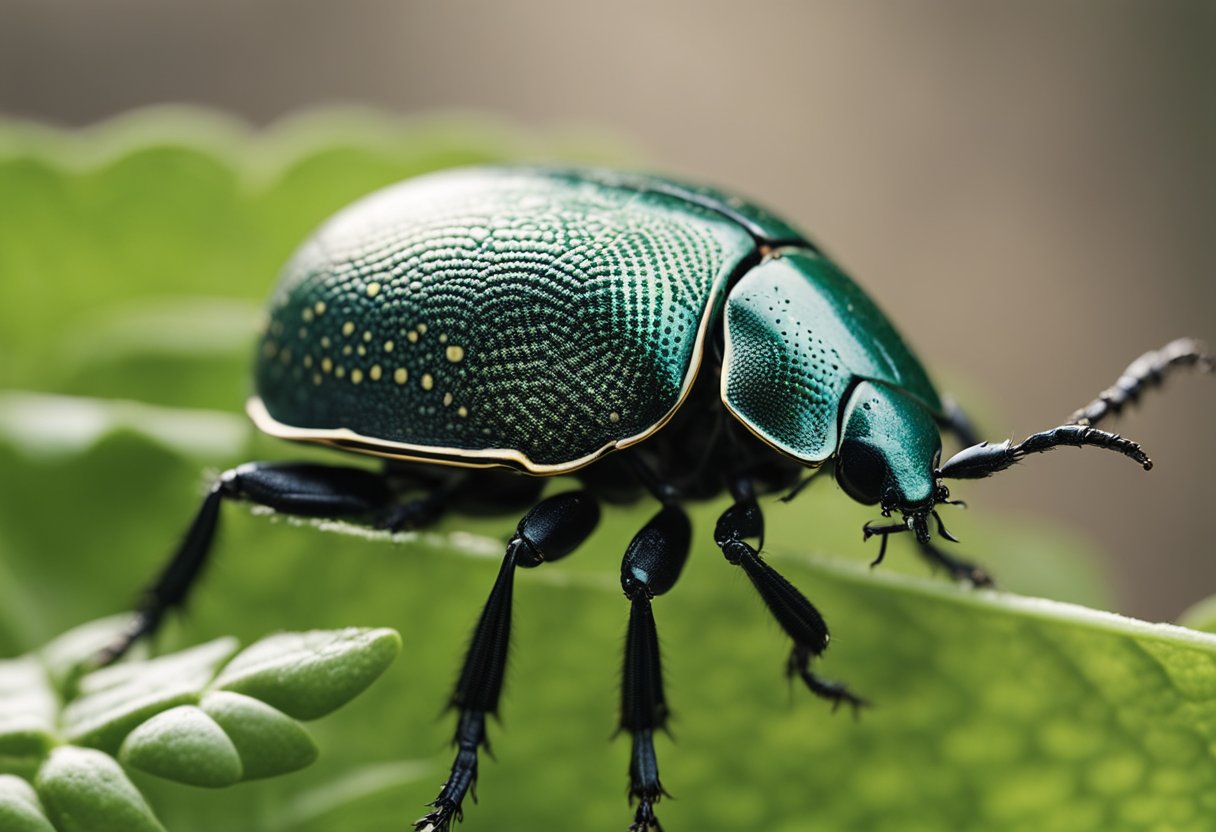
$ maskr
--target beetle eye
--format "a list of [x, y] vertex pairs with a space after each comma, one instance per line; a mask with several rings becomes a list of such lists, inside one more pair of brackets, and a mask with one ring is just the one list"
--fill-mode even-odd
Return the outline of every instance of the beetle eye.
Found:
[[849, 496], [861, 503], [870, 505], [879, 503], [882, 497], [885, 484], [888, 478], [888, 466], [878, 450], [868, 443], [847, 439], [841, 444], [836, 467], [836, 476], [839, 483]]

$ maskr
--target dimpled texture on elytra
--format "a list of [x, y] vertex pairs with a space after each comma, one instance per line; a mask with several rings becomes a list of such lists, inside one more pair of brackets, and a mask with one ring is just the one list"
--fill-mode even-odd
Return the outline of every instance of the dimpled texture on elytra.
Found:
[[733, 413], [769, 443], [808, 463], [822, 462], [835, 452], [838, 442], [843, 399], [858, 378], [893, 384], [940, 417], [943, 406], [925, 371], [882, 312], [852, 280], [828, 260], [808, 250], [784, 248], [744, 276], [729, 293], [725, 311], [727, 352], [724, 368], [724, 401]]
[[299, 249], [288, 264], [272, 297], [258, 355], [255, 387], [271, 418], [294, 429], [348, 429], [363, 437], [448, 453], [502, 450], [524, 455], [534, 465], [567, 465], [655, 427], [674, 411], [691, 381], [699, 332], [718, 305], [728, 277], [756, 245], [745, 228], [722, 213], [646, 185], [647, 178], [594, 180], [554, 171], [488, 168], [430, 175], [376, 192], [335, 216]]

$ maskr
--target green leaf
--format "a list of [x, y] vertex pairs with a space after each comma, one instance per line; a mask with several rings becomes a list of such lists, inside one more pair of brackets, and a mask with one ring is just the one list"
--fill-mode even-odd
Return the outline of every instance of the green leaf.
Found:
[[386, 669], [400, 651], [400, 637], [392, 630], [360, 630], [352, 628], [339, 632], [285, 633], [266, 638], [245, 651], [227, 666], [214, 683], [215, 688], [246, 693], [272, 705], [296, 719], [311, 720], [326, 715], [364, 689]]
[[[882, 568], [870, 571], [858, 529], [869, 516], [826, 483], [813, 485], [794, 505], [765, 501], [771, 561], [816, 603], [832, 627], [832, 645], [819, 667], [876, 703], [856, 721], [828, 709], [781, 678], [787, 644], [742, 577], [711, 544], [719, 502], [694, 507], [694, 551], [678, 587], [654, 602], [677, 741], [657, 740], [664, 785], [677, 797], [658, 806], [665, 828], [808, 830], [1207, 830], [1216, 811], [1216, 637], [1057, 603], [1108, 604], [1106, 583], [1083, 537], [1040, 520], [996, 515], [981, 505], [949, 524], [1011, 593], [969, 592], [928, 577], [910, 548], [895, 540]], [[502, 128], [405, 125], [387, 120], [316, 120], [262, 136], [196, 113], [147, 116], [78, 134], [0, 128], [0, 385], [16, 390], [0, 402], [0, 649], [17, 656], [82, 620], [120, 611], [157, 570], [198, 506], [205, 474], [254, 458], [339, 457], [262, 440], [240, 428], [256, 309], [289, 251], [325, 215], [373, 187], [447, 163], [564, 155], [555, 147]], [[450, 518], [429, 534], [350, 536], [343, 525], [288, 522], [227, 505], [216, 552], [186, 616], [173, 616], [157, 644], [162, 651], [231, 634], [247, 642], [268, 631], [392, 624], [410, 650], [358, 704], [310, 728], [324, 755], [299, 773], [215, 793], [143, 776], [135, 780], [172, 832], [314, 832], [401, 829], [434, 797], [451, 761], [451, 718], [436, 719], [516, 518]], [[511, 667], [502, 724], [490, 727], [496, 759], [481, 762], [477, 805], [466, 806], [466, 829], [614, 829], [626, 826], [627, 739], [612, 741], [627, 606], [618, 589], [620, 555], [654, 507], [608, 508], [601, 528], [576, 556], [518, 575]], [[292, 717], [322, 712], [356, 668], [339, 662], [327, 677], [324, 649], [284, 644], [302, 663], [289, 674], [256, 656], [234, 659], [180, 703], [157, 687], [158, 710], [125, 735], [124, 757], [185, 782], [231, 778], [232, 755], [196, 711], [209, 697], [253, 696]], [[112, 745], [139, 709], [92, 708], [89, 735]], [[242, 765], [289, 766], [291, 741], [260, 762], [233, 739]], [[192, 770], [173, 748], [213, 754], [214, 771]], [[48, 676], [55, 691], [74, 685], [67, 658]], [[131, 685], [114, 677], [109, 687], [78, 680], [87, 697]], [[982, 498], [983, 483], [960, 485], [959, 497]], [[327, 692], [314, 700], [294, 687], [304, 680]], [[368, 644], [370, 663], [396, 641]]]
[[135, 728], [123, 741], [118, 757], [125, 765], [164, 778], [196, 786], [221, 787], [239, 783], [245, 774], [241, 758], [233, 739], [204, 709], [193, 705], [183, 705], [158, 714]]
[[1196, 603], [1182, 613], [1179, 619], [1179, 623], [1189, 628], [1210, 633], [1216, 633], [1216, 594]]
[[[45, 647], [40, 653], [0, 662], [0, 770], [7, 769], [34, 780], [36, 794], [10, 775], [0, 773], [0, 821], [10, 817], [15, 828], [45, 829], [48, 817], [60, 832], [72, 829], [160, 829], [159, 823], [136, 787], [129, 782], [111, 753], [131, 768], [189, 785], [216, 787], [293, 772], [312, 764], [318, 747], [293, 717], [254, 697], [263, 689], [297, 718], [312, 719], [335, 710], [366, 689], [395, 659], [401, 641], [394, 631], [351, 628], [337, 632], [282, 633], [266, 638], [238, 655], [235, 638], [220, 638], [196, 647], [149, 660], [125, 661], [84, 675], [71, 669], [87, 662], [125, 627], [126, 616], [76, 628]], [[216, 689], [222, 679], [247, 685], [253, 696]]]
[[240, 757], [245, 779], [258, 779], [298, 770], [310, 765], [317, 757], [316, 745], [297, 723], [283, 713], [256, 699], [238, 694], [220, 691], [207, 694], [201, 702], [201, 709], [220, 726], [232, 741]]
[[67, 704], [61, 717], [66, 740], [115, 753], [123, 739], [138, 725], [158, 713], [176, 705], [196, 702], [220, 666], [237, 651], [236, 639], [222, 638], [184, 651], [143, 662], [120, 663], [103, 669], [83, 678], [80, 684], [80, 696]]
[[35, 785], [49, 818], [58, 832], [164, 832], [149, 806], [112, 757], [99, 751], [64, 745], [54, 751], [40, 769]]
[[24, 780], [15, 776], [0, 774], [0, 828], [10, 832], [55, 832], [54, 828], [46, 817], [43, 809], [32, 786]]
[[4, 770], [4, 760], [41, 759], [54, 743], [55, 723], [58, 701], [47, 682], [45, 670], [39, 662], [29, 657], [0, 661], [0, 719], [0, 770]]

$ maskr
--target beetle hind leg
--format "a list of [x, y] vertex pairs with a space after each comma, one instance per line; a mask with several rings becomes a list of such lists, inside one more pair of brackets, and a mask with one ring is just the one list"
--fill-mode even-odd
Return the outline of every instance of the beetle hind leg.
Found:
[[393, 494], [380, 473], [359, 468], [330, 466], [307, 463], [283, 463], [251, 462], [222, 473], [211, 487], [181, 542], [158, 577], [145, 589], [129, 627], [93, 658], [94, 665], [107, 665], [119, 659], [137, 642], [154, 634], [168, 612], [184, 605], [190, 592], [208, 561], [219, 520], [220, 508], [225, 500], [242, 501], [264, 506], [285, 514], [303, 517], [359, 519], [374, 516], [392, 503]]

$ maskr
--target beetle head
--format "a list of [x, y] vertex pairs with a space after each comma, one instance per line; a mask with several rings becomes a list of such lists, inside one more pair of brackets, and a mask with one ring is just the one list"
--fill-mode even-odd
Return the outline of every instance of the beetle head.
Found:
[[842, 489], [852, 498], [864, 504], [879, 506], [885, 518], [897, 511], [903, 515], [905, 527], [915, 532], [919, 541], [929, 542], [928, 519], [936, 505], [949, 500], [949, 490], [941, 483], [936, 471], [941, 452], [940, 434], [931, 412], [920, 402], [894, 387], [878, 382], [863, 381], [856, 385], [847, 403], [842, 422], [844, 427], [836, 455], [835, 476]]

